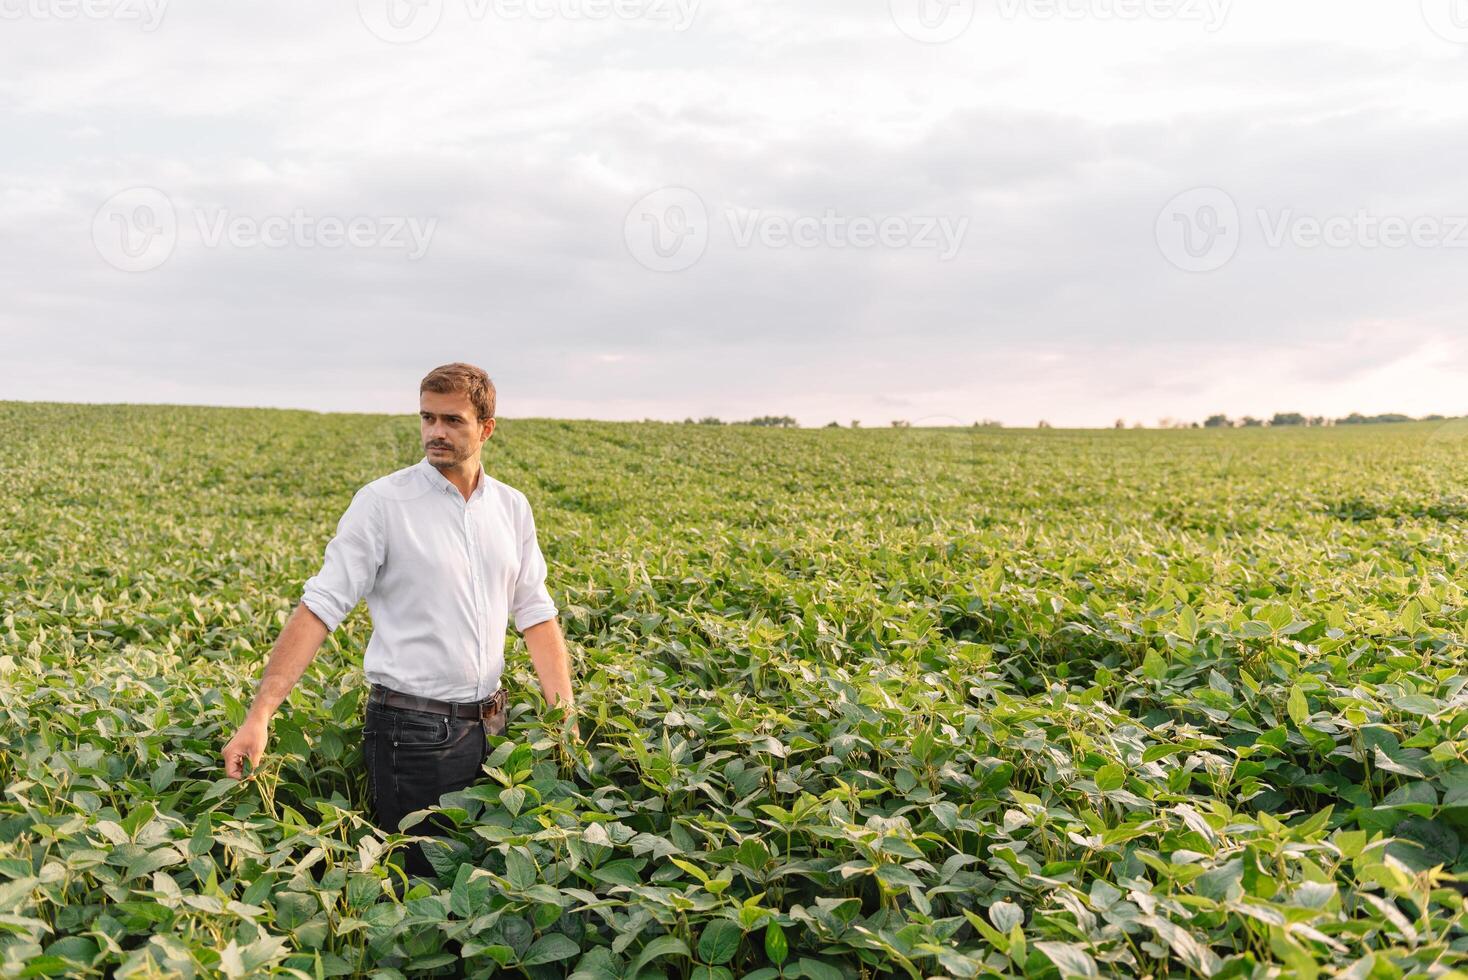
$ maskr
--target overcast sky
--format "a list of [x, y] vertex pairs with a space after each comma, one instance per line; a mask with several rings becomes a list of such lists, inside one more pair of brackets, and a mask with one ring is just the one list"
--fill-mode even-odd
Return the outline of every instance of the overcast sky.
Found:
[[449, 359], [480, 363], [498, 383], [500, 415], [623, 418], [791, 414], [808, 426], [838, 420], [1080, 425], [1282, 411], [1468, 414], [1468, 0], [486, 0], [188, 3], [159, 0], [0, 0], [0, 342], [0, 399], [205, 403], [414, 413], [418, 378]]

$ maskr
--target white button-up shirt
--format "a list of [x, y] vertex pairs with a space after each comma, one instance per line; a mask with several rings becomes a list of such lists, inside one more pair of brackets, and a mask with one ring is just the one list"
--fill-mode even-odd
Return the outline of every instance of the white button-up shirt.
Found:
[[323, 566], [304, 586], [301, 600], [332, 632], [364, 597], [374, 626], [363, 660], [366, 680], [411, 694], [458, 702], [479, 701], [496, 692], [503, 671], [506, 628], [510, 616], [519, 632], [558, 614], [545, 584], [547, 567], [538, 545], [532, 513], [526, 495], [480, 471], [478, 484], [468, 500], [426, 459], [371, 482], [356, 492], [326, 549]]

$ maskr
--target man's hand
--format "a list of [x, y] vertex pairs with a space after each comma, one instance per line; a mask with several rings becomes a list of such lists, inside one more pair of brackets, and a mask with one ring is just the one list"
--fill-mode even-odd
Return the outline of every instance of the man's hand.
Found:
[[576, 716], [576, 709], [574, 703], [567, 702], [563, 704], [567, 714], [562, 727], [569, 727], [570, 732], [578, 743], [583, 742]]
[[248, 758], [253, 769], [257, 767], [266, 747], [268, 734], [266, 721], [255, 718], [248, 718], [223, 750], [223, 757], [227, 776], [236, 779], [243, 779], [243, 759]]
[[327, 626], [303, 603], [298, 603], [274, 644], [256, 696], [238, 732], [225, 747], [222, 753], [227, 776], [237, 779], [242, 778], [244, 758], [249, 758], [252, 767], [257, 766], [266, 746], [269, 720], [316, 654], [328, 633]]
[[[575, 707], [570, 676], [570, 658], [563, 635], [555, 617], [526, 628], [522, 633], [535, 670], [539, 678], [547, 706], [553, 708], [559, 706], [565, 708], [567, 721], [575, 718]], [[572, 730], [580, 742], [579, 726], [572, 723]]]

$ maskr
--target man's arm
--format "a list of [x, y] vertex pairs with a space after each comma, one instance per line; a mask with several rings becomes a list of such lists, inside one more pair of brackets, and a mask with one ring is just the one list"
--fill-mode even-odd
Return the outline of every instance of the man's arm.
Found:
[[274, 644], [256, 695], [243, 723], [234, 737], [224, 748], [223, 755], [227, 776], [238, 779], [243, 775], [243, 759], [249, 757], [252, 767], [258, 765], [266, 744], [270, 719], [313, 659], [328, 634], [327, 626], [302, 602], [296, 606]]
[[359, 490], [338, 522], [336, 533], [327, 545], [321, 570], [304, 584], [301, 599], [279, 635], [271, 653], [259, 690], [239, 731], [223, 750], [227, 776], [241, 778], [243, 757], [257, 765], [265, 747], [270, 718], [313, 659], [327, 635], [336, 629], [363, 597], [372, 589], [385, 556], [385, 542], [381, 527], [379, 502], [369, 486]]
[[[557, 620], [553, 617], [525, 629], [522, 634], [524, 638], [548, 705], [552, 707], [563, 701], [567, 712], [574, 712], [575, 708], [570, 675], [570, 656]], [[579, 725], [573, 722], [573, 731], [579, 740], [580, 734]]]
[[[533, 515], [526, 501], [521, 514], [521, 565], [511, 598], [511, 617], [524, 638], [549, 707], [563, 701], [569, 716], [574, 709], [570, 675], [570, 657], [556, 618], [558, 610], [546, 586], [547, 566], [538, 543]], [[573, 725], [573, 730], [579, 740], [579, 726]]]

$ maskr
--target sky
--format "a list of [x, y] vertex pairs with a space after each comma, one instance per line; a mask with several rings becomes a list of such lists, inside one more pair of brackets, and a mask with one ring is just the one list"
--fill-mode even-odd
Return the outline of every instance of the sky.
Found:
[[507, 0], [348, 0], [235, 4], [146, 0], [0, 0], [0, 399], [207, 404], [415, 413], [418, 381], [433, 366], [458, 359], [482, 365], [497, 384], [501, 417], [648, 418], [794, 416], [805, 426], [837, 421], [1082, 426], [1226, 414], [1468, 413], [1468, 0]]

